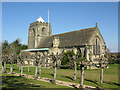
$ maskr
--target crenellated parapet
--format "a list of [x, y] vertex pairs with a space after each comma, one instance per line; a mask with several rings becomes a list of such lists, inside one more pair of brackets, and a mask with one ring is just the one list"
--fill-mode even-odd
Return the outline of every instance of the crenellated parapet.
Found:
[[[31, 22], [30, 27], [36, 26], [35, 25], [48, 26], [48, 22], [41, 22], [37, 21], [32, 23]], [[49, 22], [49, 27], [51, 27], [50, 24]]]
[[37, 22], [30, 23], [30, 27], [34, 26], [39, 24], [39, 21], [35, 21]]

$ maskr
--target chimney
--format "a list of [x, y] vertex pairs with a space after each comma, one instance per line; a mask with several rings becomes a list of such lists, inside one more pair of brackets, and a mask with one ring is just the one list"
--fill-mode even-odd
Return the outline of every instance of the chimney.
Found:
[[54, 37], [53, 42], [53, 46], [54, 48], [58, 48], [60, 43], [59, 37]]

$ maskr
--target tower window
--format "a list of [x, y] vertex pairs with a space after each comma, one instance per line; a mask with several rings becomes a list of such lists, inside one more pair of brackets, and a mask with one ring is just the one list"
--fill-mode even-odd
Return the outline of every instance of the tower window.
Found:
[[32, 36], [35, 36], [35, 30], [36, 29], [32, 28]]
[[42, 36], [45, 36], [45, 28], [42, 28]]

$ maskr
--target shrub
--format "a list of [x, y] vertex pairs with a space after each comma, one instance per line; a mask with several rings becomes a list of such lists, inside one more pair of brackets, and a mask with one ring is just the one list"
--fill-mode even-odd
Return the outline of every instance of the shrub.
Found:
[[[74, 69], [74, 61], [72, 57], [73, 57], [74, 54], [75, 56], [74, 52], [70, 51], [64, 53], [64, 57], [62, 59], [61, 63], [61, 67], [59, 68], [64, 69]], [[81, 70], [80, 66], [79, 68], [80, 62], [80, 60], [76, 59], [77, 67], [78, 70]], [[79, 58], [82, 57], [81, 53], [78, 53], [77, 55]], [[84, 68], [87, 69], [87, 67]]]
[[62, 59], [61, 64], [61, 68], [66, 69], [73, 69], [74, 67], [74, 62], [72, 58], [72, 57], [74, 54], [74, 52], [70, 51], [64, 53], [64, 57]]

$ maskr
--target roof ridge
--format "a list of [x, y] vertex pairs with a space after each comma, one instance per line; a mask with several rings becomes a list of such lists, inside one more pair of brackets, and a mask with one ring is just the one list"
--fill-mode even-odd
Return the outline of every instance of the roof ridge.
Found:
[[[87, 28], [78, 30], [67, 32], [58, 34], [52, 35], [50, 36], [53, 36], [65, 34], [75, 32], [86, 30], [93, 29], [97, 27], [93, 27], [91, 28]], [[49, 36], [48, 35], [48, 37], [49, 37]]]

